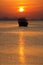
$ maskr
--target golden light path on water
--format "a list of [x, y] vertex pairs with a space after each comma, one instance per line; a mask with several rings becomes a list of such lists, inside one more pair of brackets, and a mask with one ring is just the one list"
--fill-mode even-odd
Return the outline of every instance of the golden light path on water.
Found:
[[19, 57], [20, 55], [19, 59], [21, 64], [24, 65], [25, 63], [24, 52], [24, 41], [23, 36], [23, 32], [20, 32], [19, 36], [20, 34], [19, 39]]

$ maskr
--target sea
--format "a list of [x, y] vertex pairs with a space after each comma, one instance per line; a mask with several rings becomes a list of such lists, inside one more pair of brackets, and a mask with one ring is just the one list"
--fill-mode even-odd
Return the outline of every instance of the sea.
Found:
[[43, 21], [28, 21], [28, 26], [26, 27], [19, 27], [18, 21], [0, 21], [0, 65], [43, 65]]

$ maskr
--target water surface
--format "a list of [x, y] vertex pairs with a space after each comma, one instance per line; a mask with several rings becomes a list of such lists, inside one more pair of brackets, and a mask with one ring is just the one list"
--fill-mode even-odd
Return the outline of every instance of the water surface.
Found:
[[11, 21], [7, 22], [9, 21], [3, 21], [5, 22], [1, 21], [0, 22], [0, 65], [43, 65], [43, 21], [40, 21], [36, 22], [38, 21], [33, 21], [29, 22], [29, 23], [28, 27], [19, 27], [17, 22]]

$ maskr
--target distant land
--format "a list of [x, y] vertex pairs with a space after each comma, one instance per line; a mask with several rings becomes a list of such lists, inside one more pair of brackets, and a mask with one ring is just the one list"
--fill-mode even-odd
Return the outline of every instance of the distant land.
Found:
[[[13, 18], [3, 17], [4, 18], [0, 18], [0, 21], [4, 21], [2, 20], [7, 21], [11, 21], [18, 20], [18, 18], [17, 17]], [[27, 18], [27, 20], [32, 21], [43, 21], [43, 17], [42, 19], [31, 19]]]

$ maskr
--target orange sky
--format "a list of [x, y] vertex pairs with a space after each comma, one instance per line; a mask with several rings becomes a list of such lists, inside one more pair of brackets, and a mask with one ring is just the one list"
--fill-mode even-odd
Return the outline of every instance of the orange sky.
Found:
[[[43, 18], [43, 0], [0, 0], [0, 17], [16, 17], [20, 16], [18, 17], [23, 16], [31, 18], [37, 18], [35, 19], [39, 18]], [[22, 12], [22, 13], [18, 11], [18, 8], [21, 6], [25, 7], [24, 8], [24, 12]]]

